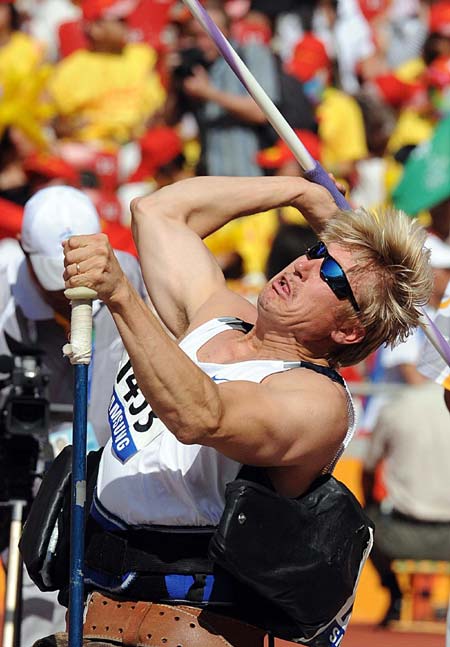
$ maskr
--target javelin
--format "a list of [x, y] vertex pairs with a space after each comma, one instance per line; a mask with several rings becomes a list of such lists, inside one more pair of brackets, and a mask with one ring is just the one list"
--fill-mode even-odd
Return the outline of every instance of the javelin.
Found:
[[71, 332], [70, 343], [63, 346], [63, 355], [68, 356], [75, 369], [74, 392], [74, 414], [72, 460], [71, 514], [70, 519], [70, 569], [68, 647], [82, 647], [83, 641], [84, 585], [85, 502], [86, 498], [86, 452], [88, 389], [88, 366], [91, 360], [92, 346], [92, 300], [98, 296], [95, 291], [84, 287], [66, 289], [64, 293], [71, 302]]
[[[212, 39], [223, 57], [260, 108], [273, 128], [287, 145], [304, 171], [303, 175], [307, 179], [323, 186], [329, 191], [340, 209], [350, 210], [351, 206], [339, 191], [336, 186], [320, 163], [311, 156], [292, 128], [241, 59], [207, 12], [198, 0], [182, 0]], [[450, 346], [434, 323], [423, 310], [419, 323], [428, 339], [450, 368]]]

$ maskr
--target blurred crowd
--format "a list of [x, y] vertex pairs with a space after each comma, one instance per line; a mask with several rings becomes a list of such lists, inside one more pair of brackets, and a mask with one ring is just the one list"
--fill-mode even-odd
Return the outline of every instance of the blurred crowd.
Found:
[[[129, 224], [129, 200], [192, 175], [300, 175], [302, 169], [183, 2], [175, 0], [0, 0], [0, 317], [4, 314], [9, 293], [7, 286], [15, 286], [24, 254], [15, 237], [21, 232], [24, 206], [38, 190], [63, 184], [87, 194], [98, 212], [100, 229], [108, 234], [113, 248], [136, 256]], [[345, 186], [351, 206], [373, 208], [391, 204], [420, 219], [429, 231], [428, 241], [435, 278], [435, 293], [427, 311], [432, 317], [447, 293], [450, 271], [450, 0], [202, 0], [202, 4], [299, 137], [308, 152]], [[206, 240], [234, 287], [253, 300], [262, 284], [316, 241], [313, 233], [297, 210], [288, 207], [233, 222]], [[392, 382], [420, 386], [426, 379], [416, 368], [425, 338], [420, 331], [395, 349], [381, 349], [362, 365], [342, 371], [351, 383]], [[360, 432], [378, 430], [365, 469], [372, 476], [382, 456], [387, 423], [378, 422], [378, 413], [390, 398], [385, 394], [380, 397], [361, 397]], [[424, 389], [422, 410], [443, 399], [440, 392]], [[450, 522], [450, 500], [435, 509], [438, 519]], [[393, 617], [397, 617], [398, 590], [391, 586]], [[447, 424], [447, 410], [432, 425], [436, 430]], [[448, 457], [448, 448], [441, 445], [429, 459], [435, 465], [436, 452]], [[408, 516], [421, 516], [414, 508]]]

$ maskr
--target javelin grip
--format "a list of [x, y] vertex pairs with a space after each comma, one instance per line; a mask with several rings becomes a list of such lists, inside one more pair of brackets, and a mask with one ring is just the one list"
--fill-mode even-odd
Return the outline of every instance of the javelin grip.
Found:
[[92, 345], [92, 300], [97, 298], [97, 293], [93, 289], [81, 287], [67, 289], [64, 293], [67, 298], [71, 300], [72, 311], [71, 316], [71, 342], [63, 347], [63, 354], [69, 357], [71, 364], [89, 364], [91, 359]]
[[305, 172], [304, 177], [308, 180], [318, 184], [322, 186], [328, 190], [339, 208], [343, 210], [350, 210], [351, 206], [340, 192], [334, 183], [320, 163], [317, 160], [314, 168]]

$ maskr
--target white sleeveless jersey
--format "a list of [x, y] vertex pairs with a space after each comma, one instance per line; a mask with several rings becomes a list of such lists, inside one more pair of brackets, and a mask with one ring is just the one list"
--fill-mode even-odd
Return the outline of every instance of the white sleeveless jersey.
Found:
[[[209, 447], [182, 444], [153, 413], [139, 389], [128, 356], [124, 355], [119, 369], [109, 410], [111, 436], [102, 455], [97, 484], [97, 498], [104, 509], [129, 525], [151, 524], [201, 526], [218, 524], [224, 508], [226, 484], [236, 478], [242, 465]], [[236, 380], [244, 380], [259, 383], [268, 375], [298, 367], [300, 363], [275, 360], [251, 360], [229, 364], [205, 363], [197, 360], [197, 350], [215, 335], [230, 329], [248, 330], [248, 325], [233, 316], [210, 320], [187, 335], [180, 343], [180, 348], [208, 375], [217, 383]], [[331, 469], [354, 433], [354, 407], [347, 389], [349, 422], [348, 431], [341, 450], [330, 465]]]

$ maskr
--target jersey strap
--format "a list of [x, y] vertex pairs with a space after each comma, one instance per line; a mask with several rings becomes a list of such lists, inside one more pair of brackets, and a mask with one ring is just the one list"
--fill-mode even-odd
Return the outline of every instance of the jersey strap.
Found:
[[345, 382], [341, 375], [334, 369], [306, 361], [300, 361], [298, 362], [284, 362], [284, 366], [287, 368], [304, 368], [312, 370], [320, 374], [324, 375], [328, 377], [333, 381], [338, 382], [341, 386], [345, 387]]

